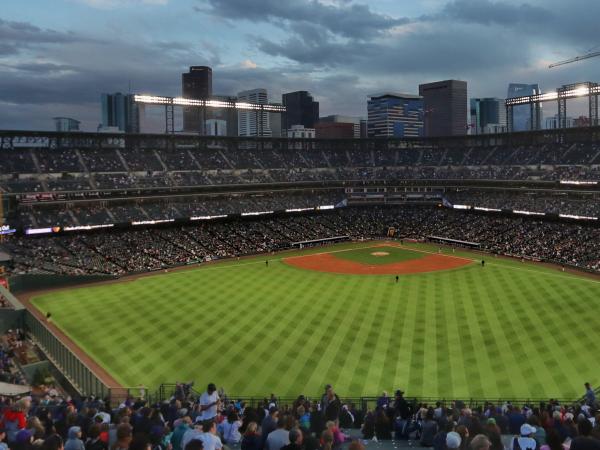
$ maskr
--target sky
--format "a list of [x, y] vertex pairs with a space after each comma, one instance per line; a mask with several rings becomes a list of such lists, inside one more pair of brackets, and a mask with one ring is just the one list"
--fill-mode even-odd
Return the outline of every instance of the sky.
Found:
[[[267, 88], [271, 102], [280, 102], [283, 91], [308, 90], [320, 104], [321, 116], [332, 114], [366, 116], [366, 95], [384, 91], [417, 93], [419, 83], [448, 79], [467, 80], [469, 97], [505, 97], [509, 82], [539, 83], [543, 91], [553, 90], [563, 84], [584, 81], [600, 81], [600, 57], [548, 70], [548, 63], [566, 59], [600, 47], [598, 31], [599, 0], [188, 0], [1, 0], [0, 17], [0, 129], [26, 129], [51, 130], [53, 116], [68, 116], [82, 121], [82, 130], [94, 131], [100, 121], [100, 93], [105, 92], [130, 92], [181, 96], [181, 74], [191, 65], [210, 65], [213, 69], [213, 93], [231, 95], [246, 89]], [[148, 111], [150, 128], [159, 126], [159, 110]], [[546, 115], [553, 115], [553, 105], [547, 108]]]

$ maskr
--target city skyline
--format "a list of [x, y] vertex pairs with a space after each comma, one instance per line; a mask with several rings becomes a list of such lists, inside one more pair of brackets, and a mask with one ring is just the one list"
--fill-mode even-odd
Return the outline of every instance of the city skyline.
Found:
[[[505, 97], [508, 83], [538, 83], [544, 92], [570, 82], [596, 81], [598, 60], [594, 59], [549, 70], [546, 64], [580, 54], [595, 45], [595, 19], [600, 13], [600, 5], [578, 0], [567, 3], [550, 0], [509, 1], [465, 0], [409, 2], [328, 0], [282, 2], [255, 0], [251, 6], [240, 0], [66, 0], [52, 2], [37, 0], [22, 3], [11, 0], [4, 2], [0, 22], [0, 127], [22, 129], [52, 129], [52, 117], [67, 116], [82, 121], [81, 129], [92, 132], [100, 121], [100, 93], [107, 92], [135, 92], [178, 96], [181, 91], [181, 74], [194, 64], [213, 67], [214, 93], [228, 95], [256, 88], [267, 88], [270, 99], [278, 102], [284, 92], [308, 90], [321, 105], [321, 115], [340, 114], [366, 117], [367, 94], [387, 90], [417, 93], [419, 84], [452, 78], [464, 80], [469, 84], [468, 97]], [[159, 132], [163, 118], [155, 118]]]

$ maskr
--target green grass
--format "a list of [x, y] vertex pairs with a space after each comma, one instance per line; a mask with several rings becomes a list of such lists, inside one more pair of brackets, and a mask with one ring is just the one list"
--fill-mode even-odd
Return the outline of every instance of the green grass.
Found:
[[[282, 263], [278, 254], [266, 268], [263, 257], [203, 266], [193, 269], [121, 282], [55, 292], [35, 298], [33, 303], [44, 312], [51, 311], [53, 321], [124, 385], [154, 387], [163, 382], [194, 379], [201, 386], [212, 380], [233, 395], [298, 394], [317, 395], [325, 383], [332, 383], [341, 395], [371, 395], [401, 387], [411, 396], [442, 396], [447, 398], [488, 397], [570, 397], [581, 394], [583, 382], [600, 383], [597, 361], [600, 345], [594, 334], [600, 327], [600, 283], [541, 266], [487, 256], [485, 269], [475, 264], [456, 270], [402, 276], [397, 285], [392, 276], [357, 276], [304, 271]], [[368, 247], [368, 243], [314, 249], [310, 252]], [[417, 246], [413, 248], [436, 251], [437, 247]], [[455, 256], [482, 257], [458, 251]]]
[[[381, 246], [383, 247], [369, 248], [363, 248], [335, 253], [336, 258], [349, 260], [361, 263], [367, 265], [381, 265], [418, 259], [428, 255], [426, 253], [418, 252], [391, 246]], [[389, 255], [381, 256], [372, 255], [377, 252], [389, 253], [387, 254]]]

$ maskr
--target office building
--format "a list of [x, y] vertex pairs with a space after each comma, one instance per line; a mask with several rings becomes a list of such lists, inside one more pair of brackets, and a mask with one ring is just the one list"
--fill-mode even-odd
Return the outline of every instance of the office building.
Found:
[[128, 133], [140, 133], [140, 124], [143, 114], [143, 107], [133, 101], [134, 96], [120, 93], [108, 94], [105, 93], [101, 95], [102, 111], [102, 121], [101, 128], [115, 127], [120, 131]]
[[314, 128], [306, 128], [302, 125], [294, 125], [289, 129], [288, 129], [286, 133], [288, 138], [293, 139], [314, 139], [316, 134]]
[[486, 134], [506, 131], [506, 116], [504, 100], [496, 98], [472, 98], [470, 101], [470, 117], [469, 128], [471, 134]]
[[306, 128], [314, 128], [315, 124], [319, 121], [319, 103], [315, 101], [309, 92], [305, 91], [298, 91], [289, 93], [282, 94], [282, 104], [286, 107], [286, 111], [283, 115], [282, 120], [282, 129], [286, 130], [291, 129], [293, 125], [302, 125]]
[[316, 138], [335, 139], [351, 139], [355, 138], [354, 124], [350, 123], [338, 122], [321, 122], [321, 121], [315, 125], [315, 134]]
[[[543, 118], [542, 105], [540, 103], [536, 109], [534, 106], [533, 116], [534, 122], [532, 123], [532, 105], [522, 105], [513, 107], [513, 126], [512, 131], [526, 131], [538, 129], [541, 129], [541, 126]], [[510, 83], [508, 89], [507, 98], [510, 98], [540, 94], [541, 92], [538, 84], [532, 84]]]
[[[342, 124], [351, 124], [353, 129], [353, 135], [350, 137], [360, 138], [360, 126], [361, 118], [357, 117], [338, 115], [331, 115], [329, 116], [321, 117], [319, 120], [319, 124], [331, 123]], [[344, 127], [338, 127], [338, 129], [342, 129]], [[332, 127], [329, 129], [333, 129], [336, 127]]]
[[446, 80], [437, 82], [422, 84], [419, 87], [419, 94], [423, 97], [425, 136], [442, 136], [463, 135], [467, 134], [467, 114], [468, 110], [467, 99], [467, 82], [456, 80]]
[[[182, 73], [182, 97], [190, 99], [204, 100], [212, 97], [212, 68], [205, 66], [191, 66], [188, 73]], [[202, 117], [202, 111], [200, 108], [188, 107], [183, 107], [183, 130], [187, 132], [197, 132], [202, 133], [204, 128], [202, 122], [207, 117]]]
[[418, 137], [423, 135], [423, 101], [421, 96], [408, 94], [394, 93], [387, 92], [368, 96], [367, 111], [368, 109], [367, 130], [368, 137]]
[[[240, 110], [238, 113], [238, 135], [249, 137], [255, 136], [270, 137], [272, 136], [270, 125], [270, 114], [264, 111], [262, 112], [255, 110]], [[264, 104], [268, 104], [268, 95], [266, 89], [256, 89], [239, 92], [237, 95], [238, 102], [246, 102]]]
[[54, 117], [53, 119], [55, 126], [55, 131], [60, 132], [79, 131], [80, 121], [71, 118], [63, 117]]

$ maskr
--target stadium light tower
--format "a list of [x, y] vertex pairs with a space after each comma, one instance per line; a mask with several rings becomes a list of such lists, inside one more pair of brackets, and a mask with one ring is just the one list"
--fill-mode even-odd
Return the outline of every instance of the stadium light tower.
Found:
[[165, 125], [166, 133], [174, 133], [174, 106], [201, 108], [204, 119], [206, 108], [222, 108], [251, 111], [255, 111], [257, 115], [257, 120], [259, 136], [262, 136], [263, 126], [262, 120], [264, 112], [280, 114], [286, 112], [286, 107], [280, 104], [264, 104], [244, 102], [217, 100], [212, 100], [188, 99], [180, 97], [171, 97], [134, 94], [134, 102], [149, 105], [159, 105], [165, 107]]

